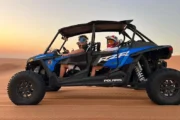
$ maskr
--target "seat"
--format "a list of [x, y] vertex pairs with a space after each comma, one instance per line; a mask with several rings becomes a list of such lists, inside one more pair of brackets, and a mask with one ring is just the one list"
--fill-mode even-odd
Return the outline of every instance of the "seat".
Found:
[[[101, 51], [101, 43], [99, 42], [97, 42], [92, 45], [92, 50], [95, 51]], [[88, 52], [90, 51], [90, 47], [91, 47], [89, 42], [88, 47], [89, 48], [85, 51]]]

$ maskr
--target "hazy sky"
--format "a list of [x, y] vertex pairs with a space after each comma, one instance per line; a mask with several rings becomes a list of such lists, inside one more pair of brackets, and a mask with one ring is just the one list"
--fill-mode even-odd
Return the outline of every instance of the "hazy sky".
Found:
[[[0, 57], [24, 57], [26, 58], [39, 53], [42, 53], [54, 36], [59, 28], [75, 24], [88, 22], [92, 20], [122, 20], [131, 19], [135, 20], [132, 23], [136, 25], [138, 29], [154, 41], [159, 44], [171, 44], [174, 48], [174, 54], [180, 54], [180, 45], [178, 44], [180, 40], [180, 0], [171, 0], [173, 1], [165, 0], [88, 0], [25, 0], [0, 0]], [[77, 40], [73, 40], [73, 44], [69, 42], [70, 43], [66, 45], [72, 49], [74, 44], [75, 49]], [[105, 35], [98, 38], [99, 39], [104, 40]], [[60, 45], [62, 41], [57, 41], [60, 42], [55, 45]]]

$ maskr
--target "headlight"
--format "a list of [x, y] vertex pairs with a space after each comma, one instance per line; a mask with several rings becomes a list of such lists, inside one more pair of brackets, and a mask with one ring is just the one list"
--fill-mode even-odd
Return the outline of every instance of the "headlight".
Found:
[[33, 58], [30, 58], [30, 60], [29, 58], [27, 62], [32, 62], [33, 60]]

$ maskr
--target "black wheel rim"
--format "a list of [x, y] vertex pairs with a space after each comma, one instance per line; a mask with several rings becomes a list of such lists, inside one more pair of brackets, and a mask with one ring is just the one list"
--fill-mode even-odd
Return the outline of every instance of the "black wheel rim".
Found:
[[179, 84], [174, 80], [163, 80], [160, 85], [160, 90], [161, 94], [165, 96], [166, 97], [172, 97], [176, 95], [179, 90]]
[[31, 98], [33, 94], [34, 88], [32, 82], [27, 80], [23, 80], [20, 82], [19, 83], [17, 86], [17, 92], [20, 97], [25, 98]]

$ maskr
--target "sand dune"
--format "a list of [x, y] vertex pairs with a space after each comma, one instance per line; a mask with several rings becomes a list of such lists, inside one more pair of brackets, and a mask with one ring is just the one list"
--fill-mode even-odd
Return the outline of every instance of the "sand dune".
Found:
[[[127, 119], [134, 120], [143, 120], [147, 119], [156, 120], [180, 120], [180, 108], [177, 106], [170, 106], [166, 107], [158, 106], [152, 103], [147, 96], [146, 92], [114, 87], [115, 88], [90, 87], [63, 87], [60, 91], [52, 93], [46, 93], [45, 97], [39, 105], [35, 106], [16, 106], [8, 99], [6, 88], [7, 88], [7, 84], [11, 76], [15, 73], [21, 70], [25, 67], [26, 60], [10, 59], [0, 59], [0, 74], [1, 72], [0, 79], [1, 82], [0, 87], [0, 120], [14, 119], [23, 120], [23, 119], [28, 120], [36, 119], [37, 120], [47, 120], [51, 119], [70, 120], [74, 119], [81, 120], [89, 119], [96, 120], [109, 120], [113, 119], [114, 120], [118, 119], [127, 120]], [[180, 68], [178, 65], [180, 58], [179, 56], [175, 56], [168, 60], [168, 67], [179, 69]]]
[[2, 73], [17, 69], [24, 69], [25, 68], [26, 60], [24, 59], [15, 59], [5, 58], [1, 58], [0, 61], [0, 73]]
[[165, 61], [169, 62], [168, 63], [168, 67], [178, 69], [176, 70], [180, 70], [180, 64], [179, 66], [180, 60], [180, 56], [173, 56], [173, 57]]
[[10, 63], [3, 63], [5, 64], [1, 64], [0, 67], [0, 71], [6, 72], [7, 71], [17, 69], [23, 67], [21, 66], [16, 64]]

